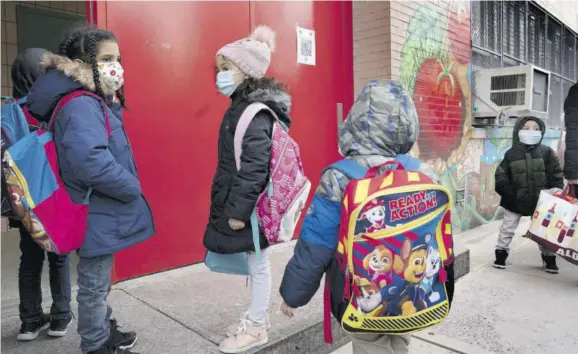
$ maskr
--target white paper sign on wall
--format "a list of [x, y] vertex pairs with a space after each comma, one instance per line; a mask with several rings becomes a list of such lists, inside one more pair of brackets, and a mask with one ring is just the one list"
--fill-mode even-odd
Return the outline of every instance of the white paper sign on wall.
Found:
[[316, 66], [316, 56], [315, 31], [303, 28], [296, 26], [297, 40], [297, 62], [301, 64], [311, 65]]

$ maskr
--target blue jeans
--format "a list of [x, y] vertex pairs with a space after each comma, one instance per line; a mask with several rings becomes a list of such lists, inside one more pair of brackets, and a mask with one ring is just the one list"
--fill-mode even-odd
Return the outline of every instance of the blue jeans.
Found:
[[111, 289], [111, 273], [113, 262], [113, 254], [96, 257], [81, 257], [78, 266], [78, 291], [77, 295], [78, 309], [78, 333], [81, 337], [81, 349], [83, 353], [99, 350], [108, 340], [110, 333], [110, 321], [112, 309], [106, 301]]
[[[43, 313], [42, 304], [42, 299], [41, 278], [43, 265], [46, 257], [45, 252], [32, 238], [31, 234], [19, 223], [10, 223], [19, 228], [20, 236], [20, 246], [21, 254], [18, 279], [20, 303], [19, 308], [20, 321], [28, 323], [40, 320]], [[66, 254], [62, 256], [48, 252], [50, 287], [53, 302], [51, 307], [50, 314], [53, 319], [69, 319], [71, 316], [71, 299], [70, 266], [69, 258]]]

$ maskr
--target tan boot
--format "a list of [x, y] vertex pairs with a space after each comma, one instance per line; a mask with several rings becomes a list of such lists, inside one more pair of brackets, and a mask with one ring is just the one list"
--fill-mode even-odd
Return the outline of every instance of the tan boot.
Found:
[[266, 344], [268, 341], [267, 329], [265, 324], [261, 325], [256, 324], [247, 319], [242, 319], [234, 335], [231, 336], [222, 341], [219, 347], [222, 353], [241, 353], [256, 347]]
[[[233, 336], [236, 333], [239, 326], [242, 321], [248, 319], [248, 311], [245, 311], [241, 316], [241, 317], [238, 322], [227, 327], [226, 334], [227, 337]], [[268, 331], [271, 327], [271, 324], [269, 312], [267, 312], [266, 319], [266, 328]]]

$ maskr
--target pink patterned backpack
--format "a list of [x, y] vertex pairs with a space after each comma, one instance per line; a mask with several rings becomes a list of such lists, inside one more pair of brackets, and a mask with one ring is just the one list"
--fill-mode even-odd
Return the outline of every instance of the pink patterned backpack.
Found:
[[276, 120], [273, 125], [269, 181], [266, 189], [258, 198], [255, 210], [250, 218], [253, 228], [253, 239], [257, 255], [260, 253], [259, 246], [259, 226], [271, 245], [291, 240], [303, 209], [307, 201], [311, 186], [310, 181], [305, 177], [298, 145], [289, 135], [279, 122], [276, 114], [263, 103], [253, 103], [245, 109], [238, 122], [234, 138], [234, 146], [237, 169], [240, 170], [240, 158], [242, 151], [242, 141], [249, 124], [258, 112], [265, 110], [271, 113]]

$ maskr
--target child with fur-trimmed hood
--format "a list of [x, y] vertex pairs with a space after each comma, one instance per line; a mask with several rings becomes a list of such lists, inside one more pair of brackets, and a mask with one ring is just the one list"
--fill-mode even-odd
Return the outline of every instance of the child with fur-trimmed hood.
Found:
[[[419, 124], [415, 107], [410, 95], [398, 82], [385, 80], [371, 82], [365, 86], [350, 111], [341, 131], [339, 143], [339, 149], [346, 159], [351, 159], [366, 169], [385, 164], [387, 161], [397, 160], [403, 164], [406, 170], [419, 170], [434, 179], [438, 179], [432, 169], [417, 159], [406, 156], [418, 138]], [[294, 315], [291, 309], [305, 306], [318, 290], [322, 278], [325, 272], [331, 281], [331, 310], [336, 319], [340, 321], [348, 304], [343, 300], [344, 280], [343, 272], [335, 259], [344, 190], [351, 179], [335, 169], [328, 169], [324, 173], [304, 222], [293, 256], [286, 267], [280, 291], [284, 301], [280, 309], [288, 316]], [[409, 336], [371, 335], [353, 335], [353, 353], [408, 353]], [[448, 269], [448, 294], [451, 300], [453, 293], [453, 269]], [[383, 167], [382, 173], [392, 167]]]
[[260, 258], [256, 256], [250, 219], [259, 196], [264, 190], [268, 182], [271, 153], [273, 125], [275, 117], [268, 111], [262, 110], [256, 114], [247, 128], [242, 141], [242, 152], [240, 156], [240, 169], [237, 169], [234, 147], [235, 131], [243, 112], [254, 102], [259, 102], [268, 106], [276, 115], [283, 127], [288, 129], [291, 122], [290, 116], [291, 100], [283, 85], [273, 78], [265, 76], [271, 61], [271, 54], [275, 46], [275, 33], [267, 26], [258, 26], [250, 36], [225, 45], [216, 54], [216, 84], [218, 92], [230, 99], [230, 106], [224, 114], [219, 132], [218, 145], [218, 161], [211, 191], [211, 201], [209, 221], [204, 236], [204, 245], [211, 252], [221, 254], [248, 253], [248, 258], [252, 297], [248, 311], [244, 312], [238, 321], [226, 329], [227, 337], [220, 344], [219, 349], [225, 353], [240, 353], [267, 342], [268, 310], [271, 288], [271, 270], [269, 259], [268, 242], [262, 231], [259, 239], [261, 250]]

